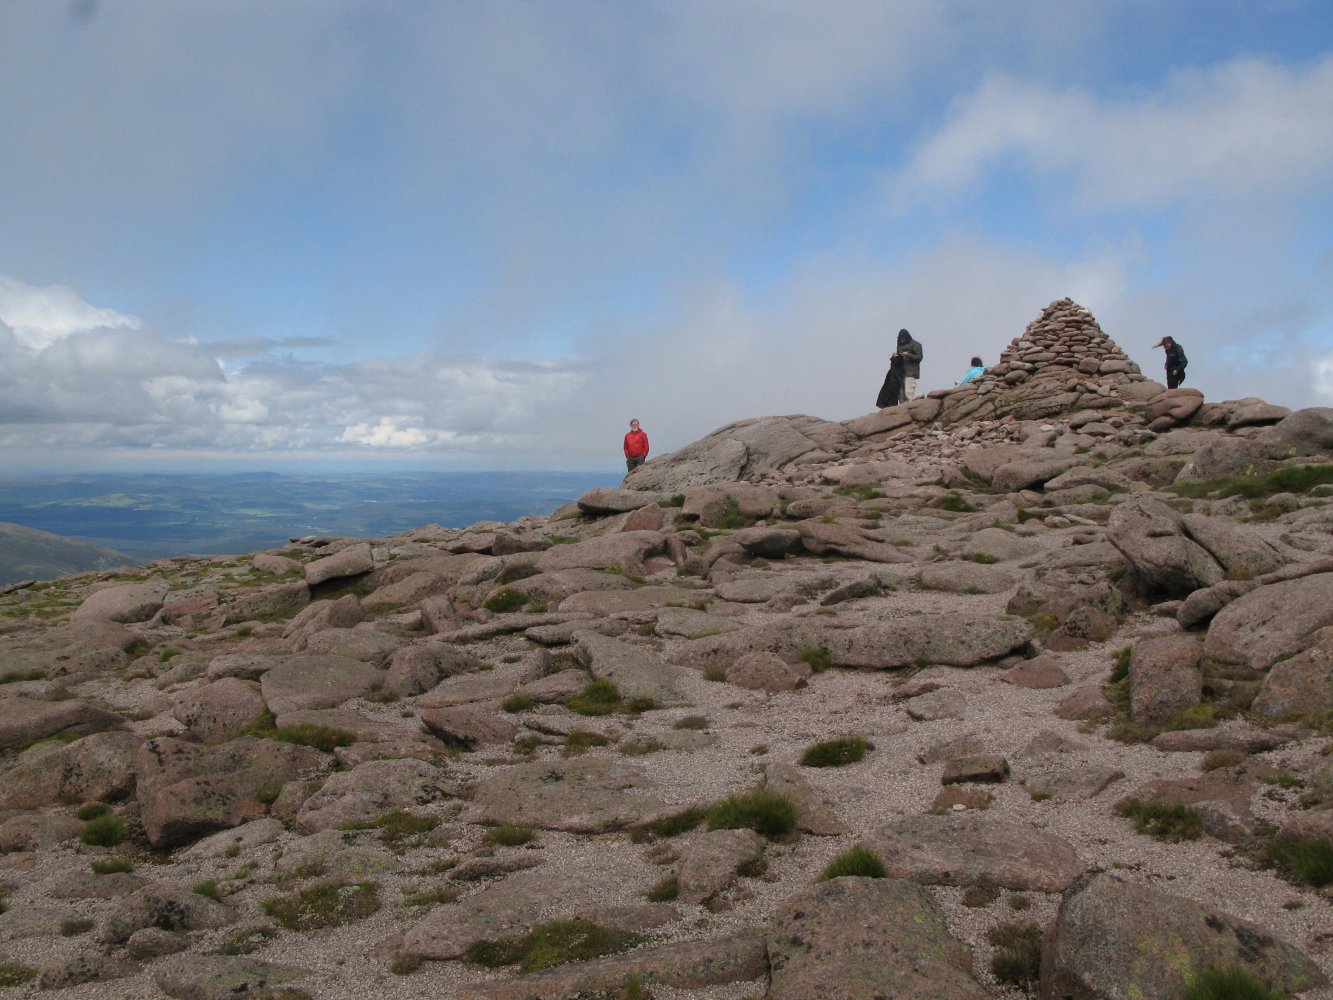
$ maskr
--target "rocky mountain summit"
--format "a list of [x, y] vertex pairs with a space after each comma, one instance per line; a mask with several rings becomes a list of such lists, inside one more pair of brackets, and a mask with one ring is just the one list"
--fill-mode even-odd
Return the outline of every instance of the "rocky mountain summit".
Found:
[[1080, 305], [1053, 302], [978, 381], [841, 423], [800, 415], [739, 421], [547, 516], [367, 539], [309, 537], [246, 558], [187, 558], [0, 590], [0, 988], [48, 997], [305, 998], [453, 997], [471, 1000], [985, 998], [1333, 997], [1333, 503], [1333, 409], [1288, 410], [1257, 399], [1218, 402], [1147, 379]]

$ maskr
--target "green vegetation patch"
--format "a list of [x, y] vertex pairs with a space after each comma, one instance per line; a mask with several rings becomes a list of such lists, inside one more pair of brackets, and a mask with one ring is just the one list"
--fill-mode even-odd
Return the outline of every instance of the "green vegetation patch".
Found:
[[490, 829], [483, 840], [487, 843], [498, 846], [521, 846], [533, 842], [537, 836], [536, 832], [530, 827], [523, 826], [503, 825]]
[[30, 681], [38, 681], [44, 679], [45, 675], [44, 671], [40, 669], [36, 669], [23, 672], [17, 672], [0, 675], [0, 685]]
[[845, 766], [862, 760], [868, 750], [874, 749], [873, 744], [860, 736], [850, 736], [816, 743], [806, 749], [801, 758], [801, 765], [818, 768]]
[[939, 498], [938, 507], [946, 511], [962, 513], [969, 513], [977, 510], [976, 506], [971, 503], [959, 494], [950, 492]]
[[686, 809], [635, 825], [630, 830], [631, 841], [640, 843], [648, 840], [678, 836], [700, 825], [708, 817], [709, 808], [701, 806], [691, 806]]
[[74, 937], [87, 932], [95, 926], [95, 921], [89, 918], [68, 918], [61, 921], [59, 931], [62, 937]]
[[348, 731], [312, 723], [299, 723], [274, 729], [270, 733], [264, 734], [267, 738], [286, 743], [308, 746], [330, 753], [336, 748], [348, 746], [356, 741], [356, 735]]
[[567, 757], [577, 756], [589, 749], [608, 745], [611, 741], [601, 734], [585, 730], [575, 729], [567, 733], [562, 753]]
[[38, 974], [38, 969], [16, 962], [0, 961], [0, 987], [16, 987], [24, 984], [34, 979]]
[[309, 887], [293, 895], [269, 898], [262, 905], [263, 911], [287, 929], [301, 932], [343, 925], [364, 919], [380, 909], [377, 886], [369, 881], [353, 884], [326, 883]]
[[82, 843], [92, 846], [112, 847], [123, 843], [128, 837], [127, 826], [121, 817], [109, 814], [97, 817], [86, 823], [79, 834], [79, 839]]
[[96, 874], [130, 873], [134, 871], [135, 865], [131, 858], [120, 856], [93, 860], [90, 865], [91, 871]]
[[502, 711], [512, 713], [516, 713], [526, 711], [534, 707], [536, 703], [535, 699], [531, 696], [526, 694], [514, 694], [505, 699], [501, 704]]
[[858, 844], [832, 859], [826, 867], [820, 877], [820, 881], [841, 877], [858, 877], [885, 878], [887, 873], [881, 860], [875, 853]]
[[669, 875], [660, 880], [651, 887], [645, 895], [648, 902], [669, 902], [678, 898], [680, 889], [678, 875]]
[[195, 884], [190, 890], [195, 893], [216, 900], [220, 899], [220, 893], [218, 881], [215, 879], [208, 879]]
[[1333, 464], [1310, 464], [1281, 468], [1265, 474], [1204, 481], [1186, 480], [1169, 485], [1166, 490], [1183, 497], [1196, 498], [1241, 496], [1254, 501], [1280, 493], [1308, 493], [1317, 486], [1333, 482]]
[[400, 848], [410, 841], [418, 841], [437, 827], [440, 821], [438, 816], [413, 814], [402, 810], [392, 810], [378, 818], [374, 823], [381, 831], [381, 841], [391, 848]]
[[770, 839], [780, 837], [792, 832], [795, 828], [797, 811], [794, 802], [787, 796], [762, 789], [755, 790], [731, 796], [718, 803], [707, 813], [707, 825], [710, 830], [748, 828]]
[[83, 822], [87, 822], [105, 815], [110, 812], [110, 808], [107, 804], [98, 802], [99, 803], [89, 803], [82, 806], [75, 813], [76, 818]]
[[1133, 820], [1137, 833], [1146, 834], [1163, 841], [1175, 843], [1180, 841], [1197, 839], [1203, 832], [1202, 818], [1197, 809], [1186, 805], [1126, 797], [1113, 807], [1116, 814]]
[[1181, 1000], [1286, 1000], [1284, 995], [1271, 989], [1244, 965], [1211, 965], [1205, 967], [1189, 980]]
[[997, 980], [1003, 984], [1027, 988], [1036, 983], [1040, 974], [1041, 941], [1042, 931], [1038, 925], [1029, 921], [1001, 923], [987, 931], [987, 939], [996, 949], [991, 961], [991, 969]]
[[469, 947], [464, 957], [470, 962], [491, 967], [519, 964], [523, 972], [531, 972], [572, 961], [580, 961], [625, 951], [644, 941], [643, 936], [632, 932], [604, 928], [579, 919], [550, 921], [536, 925], [524, 936], [476, 942]]
[[602, 716], [611, 714], [622, 706], [622, 696], [614, 683], [606, 679], [598, 679], [590, 682], [580, 692], [565, 699], [563, 703], [566, 707], [578, 714], [589, 716]]
[[1267, 849], [1268, 855], [1292, 881], [1316, 887], [1322, 887], [1333, 884], [1333, 842], [1310, 838], [1291, 838], [1271, 841]]
[[798, 652], [798, 659], [810, 666], [814, 673], [820, 673], [832, 668], [834, 664], [831, 654], [819, 647], [803, 647]]
[[508, 613], [516, 611], [523, 607], [528, 601], [528, 595], [514, 588], [506, 587], [494, 593], [484, 601], [483, 607], [487, 610], [497, 613]]

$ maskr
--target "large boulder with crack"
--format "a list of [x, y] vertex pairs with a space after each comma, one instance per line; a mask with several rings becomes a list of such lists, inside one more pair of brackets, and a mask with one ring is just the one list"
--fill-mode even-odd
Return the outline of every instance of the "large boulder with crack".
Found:
[[1136, 588], [1146, 594], [1160, 594], [1170, 597], [1184, 597], [1195, 590], [1217, 584], [1226, 575], [1223, 566], [1204, 548], [1187, 535], [1182, 517], [1164, 503], [1149, 496], [1135, 496], [1118, 505], [1108, 521], [1106, 537], [1130, 562]]

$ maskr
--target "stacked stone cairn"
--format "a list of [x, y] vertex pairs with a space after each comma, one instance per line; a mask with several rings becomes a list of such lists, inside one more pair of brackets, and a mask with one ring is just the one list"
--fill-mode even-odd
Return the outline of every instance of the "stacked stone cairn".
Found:
[[1001, 418], [1011, 413], [1021, 418], [1034, 418], [1071, 409], [1106, 408], [1127, 401], [1142, 402], [1162, 389], [1150, 383], [1133, 360], [1104, 332], [1091, 312], [1070, 298], [1052, 301], [1001, 354], [999, 361], [969, 385], [930, 392], [929, 397], [943, 401], [938, 414], [930, 414], [950, 424], [963, 419]]
[[1089, 381], [1110, 376], [1113, 383], [1145, 380], [1140, 369], [1102, 329], [1090, 311], [1068, 298], [1053, 301], [1002, 353], [998, 364], [989, 369], [983, 380], [1000, 380], [1009, 386], [1021, 384], [1040, 368], [1068, 368], [1077, 373], [1077, 380], [1070, 384], [1070, 391], [1096, 391], [1097, 387]]

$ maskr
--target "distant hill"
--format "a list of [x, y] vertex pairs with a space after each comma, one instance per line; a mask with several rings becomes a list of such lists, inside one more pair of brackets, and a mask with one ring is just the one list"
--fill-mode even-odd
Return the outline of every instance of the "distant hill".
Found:
[[11, 523], [0, 522], [0, 585], [31, 579], [46, 580], [69, 574], [124, 566], [136, 561], [122, 553], [87, 542]]

